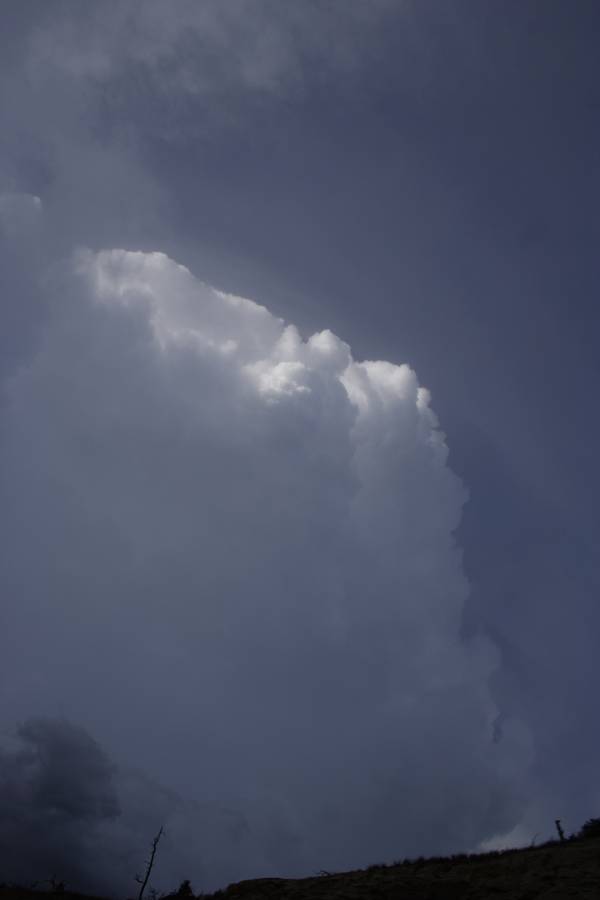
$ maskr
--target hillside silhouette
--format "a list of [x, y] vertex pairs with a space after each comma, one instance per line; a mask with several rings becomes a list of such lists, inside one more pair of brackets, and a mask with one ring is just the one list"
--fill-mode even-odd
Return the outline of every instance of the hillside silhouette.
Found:
[[[179, 891], [158, 896], [164, 900], [180, 900], [184, 897], [220, 900], [372, 900], [491, 900], [566, 900], [570, 898], [585, 900], [600, 900], [600, 820], [590, 820], [577, 836], [561, 841], [550, 841], [539, 846], [477, 854], [427, 858], [370, 866], [366, 869], [336, 873], [323, 872], [315, 876], [296, 879], [270, 877], [242, 881], [210, 894], [192, 893], [186, 881]], [[102, 900], [64, 890], [43, 891], [10, 885], [0, 885], [0, 900], [46, 900], [49, 896], [63, 900]], [[156, 900], [156, 894], [150, 891], [144, 900]]]

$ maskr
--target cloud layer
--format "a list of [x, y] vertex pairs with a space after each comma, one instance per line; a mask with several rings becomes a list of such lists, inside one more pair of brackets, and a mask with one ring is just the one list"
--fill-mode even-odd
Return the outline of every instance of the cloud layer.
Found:
[[[6, 642], [0, 673], [4, 728], [30, 715], [65, 717], [89, 730], [119, 765], [145, 770], [183, 798], [157, 810], [152, 781], [128, 790], [110, 781], [115, 800], [100, 824], [103, 846], [144, 849], [162, 816], [181, 838], [165, 856], [164, 879], [191, 877], [199, 889], [266, 872], [299, 873], [470, 846], [518, 823], [522, 784], [531, 752], [527, 731], [507, 720], [498, 739], [488, 681], [498, 661], [491, 643], [461, 636], [461, 615], [468, 589], [454, 535], [466, 496], [447, 464], [447, 448], [425, 391], [409, 366], [354, 361], [349, 346], [327, 330], [306, 339], [257, 303], [214, 290], [162, 253], [83, 251], [44, 285], [54, 299], [42, 339], [28, 360], [7, 383], [4, 399], [1, 517], [8, 551], [1, 571]], [[88, 866], [85, 879], [125, 891], [132, 850], [125, 865]], [[81, 758], [99, 753], [62, 723], [42, 727], [70, 734]], [[145, 809], [123, 833], [131, 808], [145, 796]], [[34, 877], [49, 877], [46, 847]], [[2, 823], [7, 848], [20, 837]], [[20, 738], [40, 742], [30, 724]], [[11, 785], [24, 774], [15, 762]]]
[[332, 0], [327, 5], [309, 0], [300, 7], [274, 4], [268, 0], [233, 0], [225, 5], [215, 0], [205, 0], [201, 4], [188, 0], [168, 8], [156, 0], [141, 3], [129, 0], [82, 12], [78, 3], [67, 2], [60, 17], [39, 20], [29, 37], [30, 73], [52, 69], [69, 77], [90, 79], [99, 86], [122, 75], [125, 68], [134, 67], [138, 76], [135, 90], [152, 88], [167, 93], [174, 91], [195, 96], [221, 95], [242, 89], [265, 94], [301, 91], [307, 68], [316, 66], [323, 75], [340, 69], [348, 72], [365, 63], [373, 49], [363, 38], [383, 25], [394, 4], [389, 0], [372, 0], [368, 5]]

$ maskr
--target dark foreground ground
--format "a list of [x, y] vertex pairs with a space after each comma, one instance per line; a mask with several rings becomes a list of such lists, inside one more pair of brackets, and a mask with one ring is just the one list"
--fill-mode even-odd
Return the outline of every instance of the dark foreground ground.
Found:
[[[428, 859], [385, 866], [372, 866], [365, 870], [321, 875], [302, 879], [267, 878], [240, 882], [214, 894], [200, 896], [228, 900], [350, 900], [503, 900], [567, 900], [574, 897], [583, 900], [600, 900], [600, 837], [590, 839], [570, 840], [563, 843], [553, 842], [538, 847], [488, 854]], [[59, 900], [91, 900], [70, 892], [48, 893], [5, 886], [0, 888], [0, 900], [47, 900], [48, 895]], [[180, 900], [177, 894], [171, 894], [167, 900]]]

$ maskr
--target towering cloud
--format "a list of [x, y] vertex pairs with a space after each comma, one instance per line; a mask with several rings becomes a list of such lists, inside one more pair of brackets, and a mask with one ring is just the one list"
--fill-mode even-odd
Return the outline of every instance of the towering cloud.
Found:
[[[63, 275], [45, 283], [53, 295], [48, 324], [29, 361], [6, 384], [1, 445], [4, 615], [1, 690], [4, 727], [33, 714], [64, 717], [91, 731], [119, 766], [145, 770], [181, 797], [155, 809], [162, 791], [139, 776], [129, 791], [88, 740], [63, 725], [27, 726], [20, 736], [27, 741], [56, 740], [66, 727], [96, 793], [76, 793], [97, 805], [93, 825], [112, 854], [122, 838], [127, 865], [108, 865], [109, 854], [81, 858], [87, 881], [125, 888], [132, 840], [142, 855], [159, 817], [180, 838], [165, 850], [164, 877], [191, 877], [203, 889], [236, 877], [273, 872], [297, 873], [351, 866], [412, 854], [468, 847], [518, 822], [521, 780], [531, 754], [526, 730], [505, 721], [501, 740], [494, 740], [495, 709], [487, 685], [497, 659], [490, 643], [461, 636], [461, 613], [468, 588], [453, 534], [465, 499], [464, 489], [447, 465], [447, 449], [427, 394], [408, 365], [354, 361], [348, 346], [328, 330], [306, 339], [256, 302], [218, 292], [163, 254], [113, 250], [79, 253]], [[7, 868], [24, 830], [2, 823]], [[35, 877], [50, 877], [48, 856], [37, 852]], [[146, 814], [130, 812], [145, 794]], [[12, 768], [11, 785], [23, 774]], [[174, 860], [186, 861], [178, 876]]]

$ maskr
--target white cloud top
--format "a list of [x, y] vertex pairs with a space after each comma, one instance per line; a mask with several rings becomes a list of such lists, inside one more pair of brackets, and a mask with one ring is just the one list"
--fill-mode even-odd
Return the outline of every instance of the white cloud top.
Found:
[[496, 711], [487, 686], [497, 658], [490, 643], [461, 636], [461, 612], [468, 588], [454, 534], [465, 498], [463, 486], [447, 466], [447, 448], [425, 391], [408, 365], [354, 361], [348, 346], [328, 330], [306, 339], [259, 304], [214, 290], [163, 254], [113, 250], [78, 253], [37, 351], [9, 382], [3, 446], [3, 531], [10, 534], [7, 570], [13, 653], [2, 662], [2, 703], [9, 721], [40, 711], [67, 716], [87, 726], [115, 755], [145, 768], [192, 799], [243, 812], [247, 828], [220, 831], [192, 854], [203, 884], [270, 871], [303, 872], [349, 866], [437, 849], [464, 848], [515, 824], [519, 813], [519, 784], [531, 753], [526, 732], [506, 722], [501, 743], [492, 742]]

